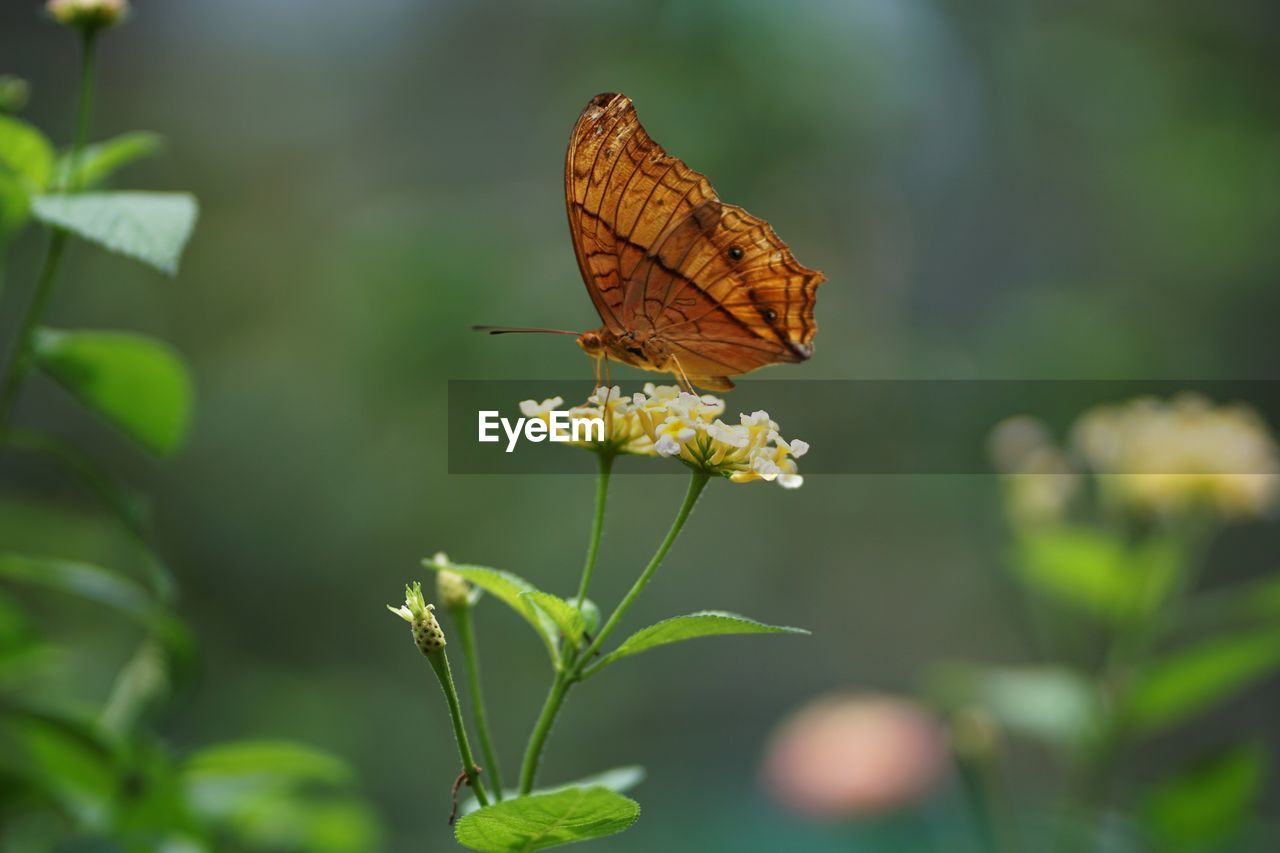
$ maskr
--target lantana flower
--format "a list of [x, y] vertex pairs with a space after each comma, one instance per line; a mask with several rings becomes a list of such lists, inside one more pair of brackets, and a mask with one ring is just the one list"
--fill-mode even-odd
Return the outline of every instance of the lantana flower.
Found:
[[[689, 467], [739, 483], [756, 480], [775, 481], [786, 488], [798, 488], [803, 482], [795, 462], [809, 450], [807, 442], [784, 440], [777, 425], [764, 410], [740, 415], [736, 425], [721, 420], [727, 406], [721, 398], [681, 391], [678, 387], [646, 383], [643, 392], [624, 397], [617, 386], [597, 389], [584, 405], [570, 409], [570, 418], [605, 418], [605, 442], [578, 441], [578, 445], [638, 455], [677, 459]], [[548, 421], [563, 399], [555, 397], [540, 403], [530, 400], [521, 403], [521, 412], [527, 417], [537, 417]]]
[[129, 5], [127, 0], [48, 0], [46, 7], [48, 13], [60, 24], [88, 30], [96, 30], [112, 26], [129, 13]]
[[[583, 404], [569, 408], [570, 434], [580, 436], [579, 440], [566, 442], [593, 450], [644, 456], [653, 455], [652, 443], [636, 420], [632, 398], [624, 397], [619, 386], [599, 386]], [[559, 410], [564, 401], [561, 396], [540, 401], [526, 400], [520, 403], [520, 411], [525, 417], [542, 419], [551, 425], [551, 415]], [[604, 441], [596, 441], [597, 430], [588, 428], [595, 421], [604, 421]]]

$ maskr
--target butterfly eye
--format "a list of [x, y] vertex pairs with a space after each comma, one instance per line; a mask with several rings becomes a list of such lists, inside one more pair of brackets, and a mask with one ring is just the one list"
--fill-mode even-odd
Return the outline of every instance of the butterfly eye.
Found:
[[762, 311], [762, 315], [765, 320], [770, 323], [776, 321], [777, 317], [776, 311], [770, 308], [767, 308]]
[[742, 259], [744, 255], [744, 253], [741, 247], [735, 245], [729, 247], [728, 252], [729, 258], [734, 261], [738, 261]]

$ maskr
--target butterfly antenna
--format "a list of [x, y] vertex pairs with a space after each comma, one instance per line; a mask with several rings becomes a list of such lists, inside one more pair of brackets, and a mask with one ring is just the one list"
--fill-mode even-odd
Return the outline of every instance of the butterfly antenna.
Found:
[[518, 327], [483, 325], [472, 325], [472, 331], [486, 332], [491, 335], [496, 335], [514, 333], [545, 333], [571, 335], [577, 337], [580, 333], [567, 330], [532, 327]]

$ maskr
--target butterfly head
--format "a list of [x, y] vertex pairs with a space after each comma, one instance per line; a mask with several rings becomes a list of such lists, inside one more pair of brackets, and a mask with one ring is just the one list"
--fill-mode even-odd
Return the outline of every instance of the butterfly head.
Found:
[[602, 355], [606, 348], [605, 342], [599, 331], [587, 331], [580, 334], [577, 338], [578, 345], [582, 348], [585, 353], [594, 358]]

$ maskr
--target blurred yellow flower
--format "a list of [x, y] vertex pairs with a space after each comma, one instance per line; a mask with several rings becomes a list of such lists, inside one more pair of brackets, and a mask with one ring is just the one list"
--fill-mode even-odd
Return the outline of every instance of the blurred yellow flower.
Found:
[[1275, 507], [1280, 496], [1280, 453], [1265, 423], [1252, 408], [1239, 404], [1218, 406], [1198, 394], [1185, 394], [1168, 401], [1142, 397], [1124, 404], [1097, 407], [1078, 419], [1073, 431], [1073, 443], [1083, 459], [1098, 477], [1101, 489], [1124, 505], [1145, 513], [1166, 515], [1206, 506], [1228, 519], [1258, 516]]

